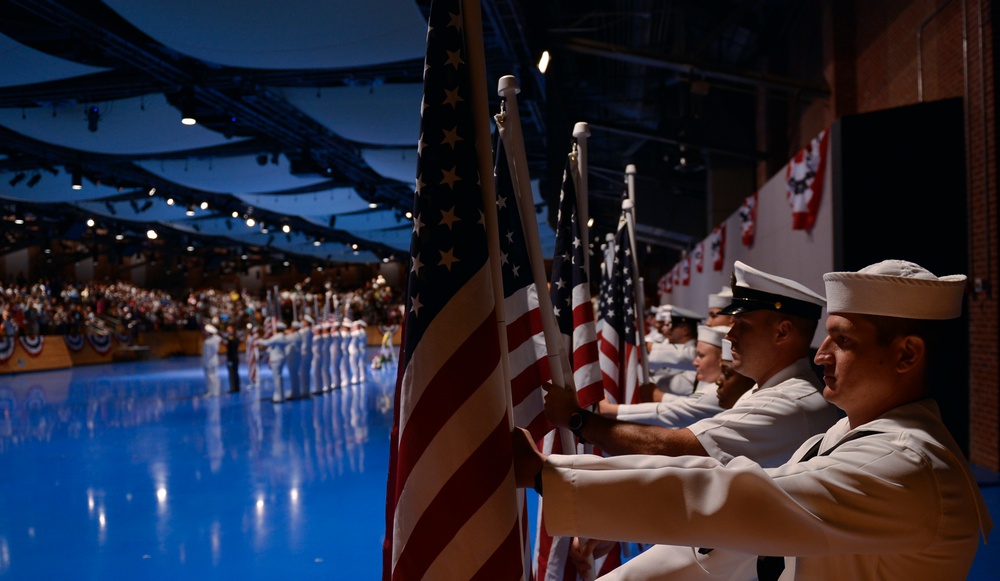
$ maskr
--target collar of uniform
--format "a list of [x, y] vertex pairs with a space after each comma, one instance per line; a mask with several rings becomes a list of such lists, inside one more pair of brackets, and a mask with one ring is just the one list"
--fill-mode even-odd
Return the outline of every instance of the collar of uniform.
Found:
[[819, 381], [807, 358], [801, 358], [790, 365], [779, 371], [762, 384], [758, 384], [752, 391], [757, 392], [774, 386], [793, 378], [800, 378], [808, 381], [819, 389]]

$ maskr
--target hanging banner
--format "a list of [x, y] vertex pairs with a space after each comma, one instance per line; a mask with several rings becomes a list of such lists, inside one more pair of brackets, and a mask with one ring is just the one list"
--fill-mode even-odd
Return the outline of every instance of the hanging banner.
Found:
[[96, 352], [102, 355], [107, 354], [112, 349], [112, 340], [111, 335], [97, 335], [88, 333], [87, 336], [88, 341]]
[[826, 162], [826, 154], [828, 146], [828, 131], [824, 130], [805, 147], [797, 153], [787, 166], [786, 177], [787, 199], [792, 211], [792, 229], [811, 231], [815, 224], [822, 194]]
[[44, 336], [21, 336], [19, 339], [21, 344], [24, 349], [30, 356], [35, 357], [39, 356], [42, 352], [44, 348]]
[[84, 336], [77, 334], [71, 335], [64, 335], [64, 340], [68, 349], [73, 352], [78, 352], [82, 350], [84, 346]]

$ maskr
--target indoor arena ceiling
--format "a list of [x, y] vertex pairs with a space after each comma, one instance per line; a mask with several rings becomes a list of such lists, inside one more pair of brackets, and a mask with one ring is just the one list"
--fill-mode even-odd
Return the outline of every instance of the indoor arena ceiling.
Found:
[[[277, 3], [252, 0], [0, 0], [0, 200], [4, 216], [0, 254], [39, 244], [124, 254], [192, 252], [218, 262], [234, 254], [255, 261], [292, 260], [305, 264], [368, 262], [405, 257], [412, 229], [405, 215], [412, 202], [428, 0], [285, 0]], [[544, 217], [554, 202], [575, 122], [589, 122], [590, 202], [594, 237], [600, 240], [618, 222], [625, 164], [637, 164], [640, 207], [639, 236], [651, 249], [677, 253], [704, 237], [708, 222], [708, 171], [713, 159], [750, 168], [768, 156], [758, 150], [758, 100], [764, 90], [789, 102], [823, 94], [823, 86], [780, 76], [774, 55], [801, 9], [791, 0], [731, 1], [483, 0], [483, 21], [492, 109], [497, 110], [495, 83], [501, 75], [514, 74], [522, 86], [519, 105], [538, 209]], [[544, 49], [553, 57], [545, 75], [535, 66]], [[145, 239], [150, 228], [160, 233], [157, 242]], [[198, 124], [182, 125], [181, 116], [192, 115]], [[551, 228], [543, 226], [543, 237], [551, 246]]]

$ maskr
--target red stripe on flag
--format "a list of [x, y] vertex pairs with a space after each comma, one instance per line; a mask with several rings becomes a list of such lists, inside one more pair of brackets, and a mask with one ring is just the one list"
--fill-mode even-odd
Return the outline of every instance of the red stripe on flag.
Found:
[[522, 315], [516, 320], [507, 325], [507, 339], [508, 351], [512, 351], [535, 335], [543, 332], [543, 328], [540, 312], [538, 308], [534, 308]]

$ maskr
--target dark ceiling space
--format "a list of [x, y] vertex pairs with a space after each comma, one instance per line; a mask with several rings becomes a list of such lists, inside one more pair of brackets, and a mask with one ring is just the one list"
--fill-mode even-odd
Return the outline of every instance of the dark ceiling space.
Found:
[[[0, 85], [0, 110], [18, 111], [22, 120], [37, 112], [70, 110], [97, 137], [110, 130], [109, 104], [138, 99], [144, 111], [156, 95], [179, 114], [189, 112], [215, 137], [213, 144], [159, 151], [113, 152], [70, 147], [38, 139], [0, 122], [0, 198], [5, 218], [0, 254], [57, 239], [90, 251], [182, 253], [188, 249], [217, 264], [239, 255], [247, 263], [291, 260], [304, 266], [342, 262], [372, 262], [405, 257], [407, 225], [404, 214], [411, 207], [412, 181], [372, 168], [375, 154], [407, 156], [409, 146], [342, 133], [286, 95], [303, 90], [322, 95], [368, 87], [372, 93], [420, 86], [423, 56], [350, 66], [234, 66], [197, 58], [154, 38], [123, 13], [120, 2], [88, 0], [0, 0], [0, 33], [16, 43], [63, 60], [101, 68], [95, 72], [39, 82]], [[816, 19], [816, 10], [790, 0], [732, 1], [639, 1], [561, 0], [546, 2], [483, 1], [483, 21], [492, 111], [498, 108], [495, 81], [504, 74], [517, 75], [522, 89], [519, 106], [531, 172], [552, 212], [575, 122], [589, 123], [589, 178], [593, 237], [601, 239], [617, 225], [626, 164], [636, 164], [640, 235], [648, 253], [669, 267], [682, 252], [705, 236], [721, 201], [712, 199], [713, 170], [724, 168], [729, 177], [726, 186], [744, 196], [752, 192], [761, 163], [770, 171], [787, 162], [791, 147], [787, 122], [794, 110], [825, 96], [819, 46], [804, 47], [802, 55], [784, 55], [788, 34]], [[153, 170], [175, 163], [215, 162], [245, 157], [305, 180], [304, 185], [267, 190], [277, 203], [255, 207], [241, 191], [192, 187]], [[53, 203], [33, 203], [31, 195], [9, 196], [4, 192], [39, 177], [68, 180], [77, 171], [91, 183], [116, 188], [87, 205], [61, 199]], [[147, 240], [141, 211], [168, 196], [190, 206], [206, 199], [209, 209], [182, 228], [165, 227], [157, 243]], [[353, 189], [358, 205], [305, 217], [300, 206], [281, 202]], [[248, 238], [232, 238], [233, 223], [249, 216], [259, 222], [290, 227], [293, 234]], [[251, 19], [260, 3], [219, 1]], [[551, 65], [544, 75], [535, 67], [543, 49], [552, 54]], [[13, 227], [11, 219], [29, 214], [33, 227]], [[86, 229], [81, 225], [89, 216], [104, 227]], [[286, 5], [290, 12], [312, 3], [298, 0]], [[262, 54], [270, 49], [264, 34], [256, 47]], [[419, 0], [416, 7], [425, 16], [430, 2]], [[155, 12], [156, 2], [136, 2]], [[110, 241], [117, 232], [125, 241]]]

